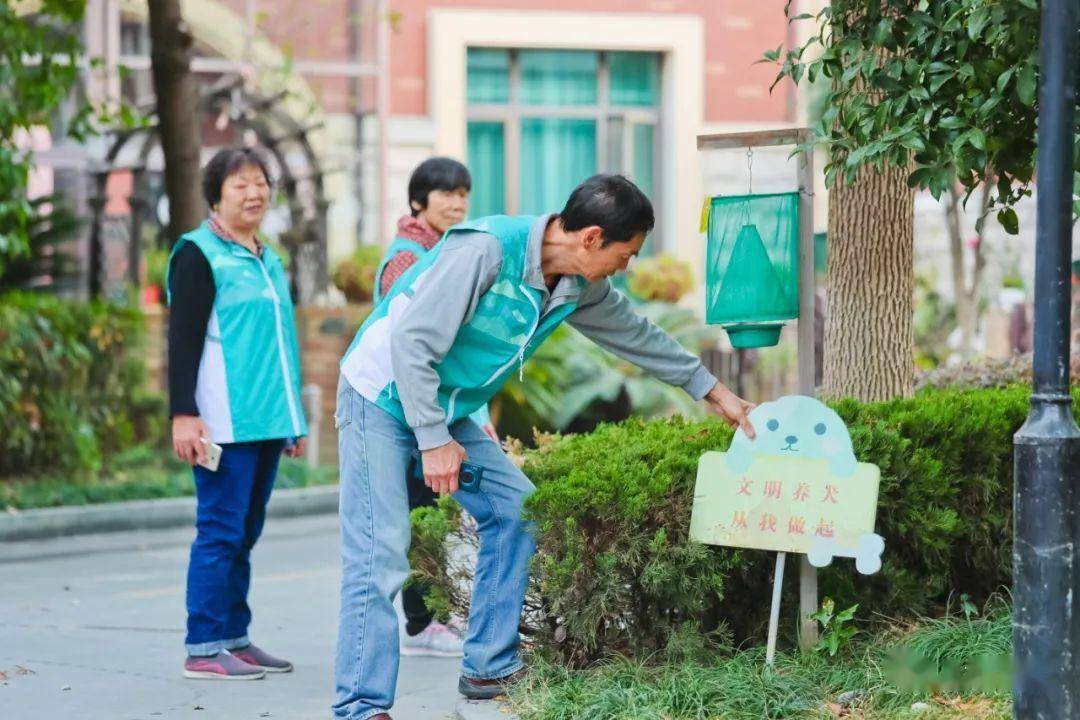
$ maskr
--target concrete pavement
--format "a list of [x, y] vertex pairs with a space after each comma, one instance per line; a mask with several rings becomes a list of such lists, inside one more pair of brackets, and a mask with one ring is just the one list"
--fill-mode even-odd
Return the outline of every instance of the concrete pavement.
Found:
[[[230, 683], [183, 680], [184, 577], [193, 528], [120, 533], [37, 541], [0, 543], [0, 674], [0, 720], [152, 720], [156, 718], [325, 720], [333, 694], [332, 668], [337, 620], [339, 574], [337, 516], [321, 516], [270, 520], [253, 556], [252, 639], [260, 645], [295, 662], [296, 672], [253, 682]], [[394, 720], [442, 720], [456, 716], [458, 660], [402, 657]]]

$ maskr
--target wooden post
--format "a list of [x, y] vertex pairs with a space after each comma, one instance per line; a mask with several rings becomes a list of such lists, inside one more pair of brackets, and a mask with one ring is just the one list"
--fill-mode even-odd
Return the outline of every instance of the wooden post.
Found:
[[[815, 284], [814, 227], [813, 219], [814, 193], [813, 150], [798, 154], [799, 215], [798, 220], [798, 274], [799, 300], [798, 343], [798, 373], [800, 394], [815, 397]], [[805, 651], [817, 643], [817, 625], [809, 616], [817, 610], [818, 601], [816, 568], [810, 565], [805, 555], [800, 557], [800, 620], [799, 629], [800, 647]], [[809, 140], [809, 133], [801, 133], [801, 141]]]

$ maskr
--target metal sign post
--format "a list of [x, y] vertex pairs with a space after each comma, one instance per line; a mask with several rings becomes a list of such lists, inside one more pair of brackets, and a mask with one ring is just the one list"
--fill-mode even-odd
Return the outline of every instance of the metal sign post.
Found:
[[[799, 311], [797, 360], [799, 393], [811, 397], [815, 397], [815, 355], [814, 332], [815, 268], [813, 229], [814, 173], [812, 152], [803, 152], [798, 155], [797, 179], [799, 192], [798, 245]], [[697, 141], [698, 150], [749, 149], [774, 146], [800, 145], [809, 141], [811, 134], [808, 128], [787, 128], [787, 129], [699, 135]], [[806, 650], [817, 643], [817, 626], [810, 616], [818, 609], [817, 572], [804, 555], [800, 555], [800, 647]], [[771, 662], [775, 647], [776, 625], [785, 558], [785, 553], [778, 553], [774, 582], [773, 605], [770, 617], [768, 660]]]

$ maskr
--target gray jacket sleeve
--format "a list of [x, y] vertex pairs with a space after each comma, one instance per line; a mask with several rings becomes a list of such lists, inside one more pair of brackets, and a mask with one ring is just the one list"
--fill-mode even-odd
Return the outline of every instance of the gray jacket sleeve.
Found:
[[582, 292], [578, 307], [567, 319], [570, 324], [596, 343], [666, 383], [680, 387], [696, 400], [702, 399], [718, 381], [703, 365], [699, 358], [686, 350], [671, 336], [646, 318], [636, 313], [631, 303], [623, 294], [612, 287], [608, 279], [588, 284]]
[[413, 429], [420, 451], [435, 448], [452, 441], [446, 422], [445, 411], [438, 405], [437, 396], [440, 379], [433, 366], [442, 360], [452, 345], [462, 324], [471, 319], [479, 297], [491, 287], [500, 272], [503, 251], [497, 239], [486, 233], [475, 232], [448, 238], [437, 259], [422, 277], [409, 304], [395, 321], [390, 342], [392, 367], [407, 423]]

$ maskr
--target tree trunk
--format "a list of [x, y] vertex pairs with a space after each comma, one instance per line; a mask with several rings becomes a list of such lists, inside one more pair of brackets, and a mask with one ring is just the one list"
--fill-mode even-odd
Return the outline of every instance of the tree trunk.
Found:
[[827, 295], [828, 307], [825, 330], [824, 394], [829, 397], [853, 397], [866, 402], [912, 395], [914, 383], [913, 360], [913, 301], [914, 191], [907, 186], [908, 169], [890, 167], [880, 173], [870, 168], [861, 169], [856, 182], [850, 186], [839, 172], [829, 196]]
[[976, 233], [971, 272], [969, 282], [964, 255], [964, 244], [960, 212], [962, 201], [960, 192], [955, 186], [950, 189], [950, 195], [946, 205], [946, 220], [950, 241], [951, 271], [957, 323], [961, 333], [959, 352], [962, 359], [969, 360], [974, 353], [974, 340], [978, 332], [982, 279], [986, 262], [984, 249], [985, 231], [985, 220], [991, 201], [991, 189], [995, 181], [993, 174], [988, 174], [982, 193], [979, 220], [976, 224]]
[[157, 106], [157, 118], [165, 164], [165, 183], [169, 204], [169, 220], [168, 237], [170, 246], [184, 233], [198, 226], [206, 214], [200, 186], [200, 137], [197, 110], [197, 91], [195, 79], [190, 70], [192, 38], [181, 13], [179, 0], [152, 0], [149, 4], [149, 23], [153, 81]]
[[955, 185], [950, 190], [946, 205], [946, 223], [948, 228], [951, 272], [956, 320], [957, 325], [961, 332], [959, 350], [961, 358], [965, 360], [971, 355], [972, 338], [969, 334], [970, 323], [969, 316], [973, 308], [969, 307], [964, 276], [963, 235], [960, 218], [960, 194]]

